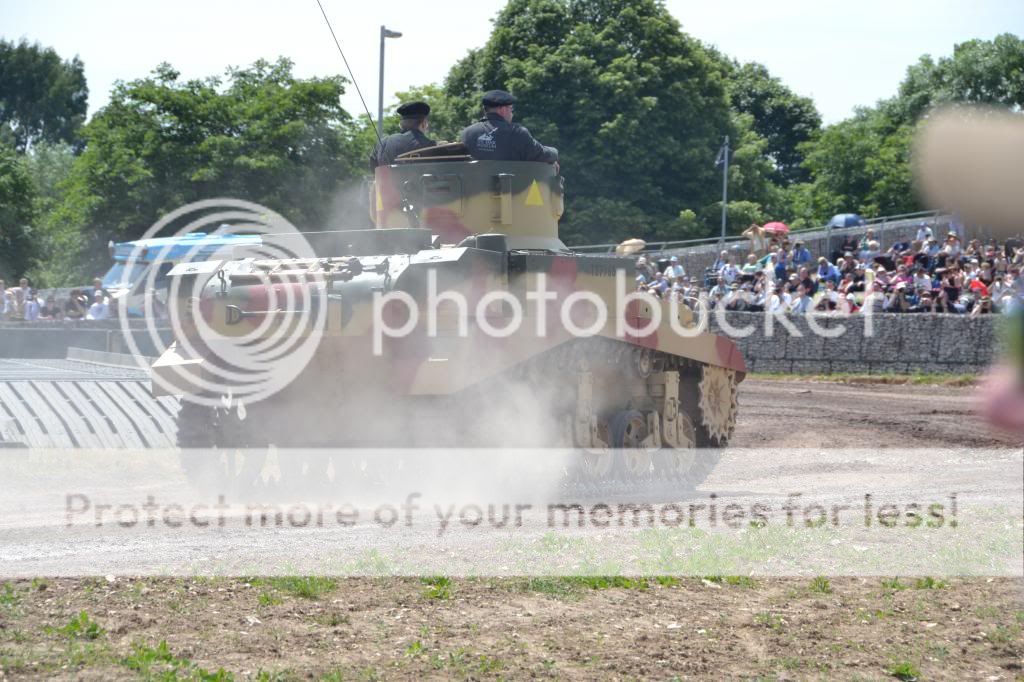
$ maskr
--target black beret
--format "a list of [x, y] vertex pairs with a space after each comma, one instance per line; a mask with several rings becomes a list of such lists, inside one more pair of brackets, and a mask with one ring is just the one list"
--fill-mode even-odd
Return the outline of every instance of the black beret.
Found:
[[484, 94], [482, 100], [483, 106], [490, 107], [497, 107], [511, 105], [516, 102], [516, 98], [508, 92], [501, 90], [493, 90]]
[[427, 103], [420, 101], [402, 103], [396, 110], [399, 115], [404, 118], [415, 118], [429, 115], [430, 111], [430, 107]]

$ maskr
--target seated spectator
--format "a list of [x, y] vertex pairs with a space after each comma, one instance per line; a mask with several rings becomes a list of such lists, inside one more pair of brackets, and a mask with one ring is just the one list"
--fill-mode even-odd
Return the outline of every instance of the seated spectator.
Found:
[[36, 292], [32, 289], [28, 289], [24, 306], [24, 319], [31, 322], [39, 319], [41, 308], [38, 301]]
[[741, 269], [741, 274], [746, 280], [748, 276], [751, 281], [755, 273], [761, 270], [761, 268], [758, 263], [757, 257], [754, 253], [747, 256], [746, 262]]
[[852, 293], [846, 293], [840, 300], [840, 312], [847, 314], [853, 314], [859, 312], [860, 308], [857, 304], [856, 296]]
[[973, 318], [981, 315], [993, 313], [992, 300], [989, 296], [982, 296], [977, 303], [972, 309], [969, 316]]
[[17, 309], [14, 292], [11, 290], [4, 290], [0, 292], [3, 297], [2, 306], [0, 306], [0, 320], [8, 320], [15, 319], [15, 314]]
[[780, 283], [776, 287], [774, 291], [768, 298], [766, 309], [768, 313], [777, 313], [786, 311], [788, 309], [791, 299], [790, 295], [787, 293], [784, 285]]
[[739, 270], [733, 261], [732, 257], [729, 257], [727, 263], [722, 268], [720, 272], [725, 279], [727, 283], [731, 284], [739, 278], [740, 274]]
[[865, 235], [858, 244], [858, 250], [861, 251], [865, 250], [869, 245], [872, 242], [876, 241], [873, 228], [866, 229]]
[[798, 279], [800, 284], [804, 287], [805, 293], [809, 296], [813, 296], [817, 294], [818, 288], [818, 284], [811, 276], [807, 267], [801, 267], [798, 272]]
[[70, 292], [68, 300], [64, 304], [64, 318], [72, 320], [81, 320], [86, 316], [89, 305], [88, 300], [80, 289], [74, 289]]
[[925, 222], [921, 222], [917, 230], [916, 237], [915, 236], [916, 241], [925, 242], [932, 238], [933, 234], [931, 228]]
[[109, 308], [102, 290], [93, 289], [93, 302], [88, 309], [86, 316], [86, 320], [104, 320], [109, 318]]
[[44, 320], [58, 320], [63, 318], [63, 311], [57, 304], [54, 295], [51, 294], [47, 296], [44, 305], [40, 308], [39, 315], [39, 319]]
[[729, 263], [729, 256], [728, 251], [722, 250], [716, 260], [712, 265], [712, 270], [718, 273]]
[[802, 266], [810, 264], [813, 258], [809, 250], [804, 246], [804, 242], [798, 239], [795, 243], [791, 259], [794, 268], [798, 268]]
[[729, 290], [729, 284], [722, 275], [719, 275], [716, 283], [710, 290], [708, 295], [713, 298], [718, 297], [720, 298], [725, 296]]
[[961, 255], [963, 250], [958, 236], [952, 232], [947, 235], [945, 243], [942, 248], [942, 252], [955, 259], [958, 259]]
[[678, 256], [672, 256], [670, 259], [670, 263], [667, 270], [670, 278], [673, 278], [679, 280], [686, 277], [686, 273], [684, 267], [680, 264]]
[[811, 310], [811, 300], [806, 289], [803, 284], [798, 284], [795, 295], [790, 302], [788, 306], [788, 311], [797, 314], [805, 314]]
[[834, 285], [838, 285], [841, 279], [841, 274], [839, 268], [828, 262], [826, 258], [820, 257], [818, 260], [818, 267], [817, 278], [819, 282], [828, 281]]

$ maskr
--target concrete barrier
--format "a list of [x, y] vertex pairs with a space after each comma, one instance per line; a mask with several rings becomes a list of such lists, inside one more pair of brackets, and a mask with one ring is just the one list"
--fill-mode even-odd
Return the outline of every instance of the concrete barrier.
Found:
[[[97, 351], [119, 353], [130, 352], [117, 320], [101, 321], [71, 321], [0, 322], [0, 358], [65, 359], [70, 346]], [[142, 354], [150, 356], [157, 355], [157, 350], [140, 320], [138, 325], [132, 324], [132, 335]], [[163, 344], [170, 343], [172, 331], [168, 328], [157, 330]]]

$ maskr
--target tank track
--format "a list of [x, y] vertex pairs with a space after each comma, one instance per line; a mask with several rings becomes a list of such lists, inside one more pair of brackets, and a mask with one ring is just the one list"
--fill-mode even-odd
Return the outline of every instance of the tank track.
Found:
[[[578, 499], [628, 497], [640, 495], [675, 496], [700, 486], [717, 464], [735, 428], [737, 408], [737, 379], [733, 371], [704, 365], [689, 358], [674, 356], [603, 338], [571, 340], [455, 397], [442, 399], [436, 409], [452, 417], [486, 411], [504, 383], [529, 387], [533, 401], [552, 407], [551, 422], [559, 436], [555, 442], [533, 443], [487, 442], [487, 433], [452, 432], [452, 442], [429, 443], [436, 447], [472, 445], [486, 447], [542, 446], [579, 449], [579, 460], [561, 473], [557, 495]], [[262, 412], [242, 422], [233, 409], [203, 407], [183, 400], [179, 418], [178, 444], [184, 448], [213, 448], [213, 453], [188, 453], [182, 463], [191, 481], [210, 481], [233, 492], [266, 489], [267, 483], [258, 476], [275, 448], [261, 433], [277, 432]], [[371, 488], [396, 474], [373, 462], [348, 462], [340, 465], [308, 455], [294, 461], [276, 462], [281, 474], [276, 487], [282, 490], [342, 476], [353, 485]], [[675, 433], [681, 448], [670, 447], [665, 436], [665, 409], [675, 409], [681, 425]], [[251, 448], [248, 461], [233, 452], [237, 448]], [[590, 402], [589, 411], [579, 409], [581, 401]], [[589, 384], [591, 396], [580, 395]], [[582, 428], [585, 415], [589, 429]], [[663, 431], [653, 438], [651, 431]]]

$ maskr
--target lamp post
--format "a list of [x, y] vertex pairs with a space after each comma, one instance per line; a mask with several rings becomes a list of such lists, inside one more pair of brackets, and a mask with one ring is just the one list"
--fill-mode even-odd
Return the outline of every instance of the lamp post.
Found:
[[380, 50], [379, 73], [379, 88], [378, 109], [377, 128], [378, 136], [383, 135], [383, 108], [384, 86], [384, 70], [385, 38], [398, 38], [402, 36], [401, 32], [389, 30], [384, 25], [380, 25]]
[[727, 217], [727, 204], [728, 176], [729, 156], [730, 152], [729, 143], [729, 137], [725, 135], [723, 145], [720, 149], [715, 165], [723, 165], [723, 192], [722, 205], [721, 228], [721, 234], [719, 244], [719, 248], [724, 248], [726, 235]]

